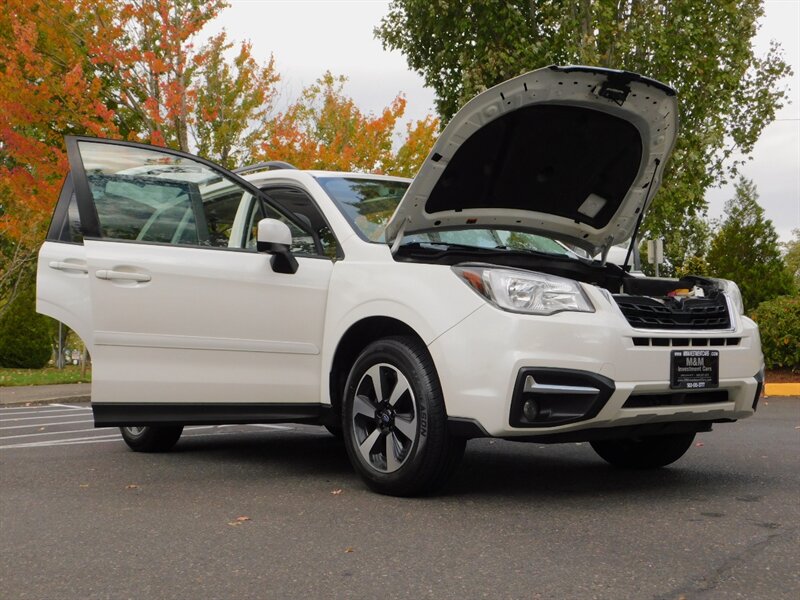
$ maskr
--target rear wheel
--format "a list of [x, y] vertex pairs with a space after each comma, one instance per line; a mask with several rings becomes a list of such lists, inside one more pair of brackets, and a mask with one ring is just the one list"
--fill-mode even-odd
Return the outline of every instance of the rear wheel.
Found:
[[682, 457], [691, 446], [695, 436], [694, 432], [687, 434], [682, 434], [633, 438], [618, 440], [604, 440], [591, 442], [592, 447], [598, 455], [609, 463], [618, 467], [642, 469], [659, 468], [670, 464]]
[[345, 387], [343, 411], [343, 429], [345, 444], [351, 463], [367, 484], [377, 492], [391, 495], [408, 496], [431, 492], [442, 486], [455, 470], [464, 452], [465, 440], [449, 436], [443, 397], [434, 365], [424, 345], [416, 339], [404, 336], [387, 338], [372, 343], [364, 350], [353, 365]]
[[132, 450], [140, 452], [164, 452], [169, 450], [178, 442], [183, 430], [183, 426], [127, 426], [120, 428], [123, 439]]

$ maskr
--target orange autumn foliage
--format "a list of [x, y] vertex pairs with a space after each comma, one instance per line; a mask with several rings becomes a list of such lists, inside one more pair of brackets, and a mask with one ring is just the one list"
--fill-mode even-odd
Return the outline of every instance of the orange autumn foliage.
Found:
[[[131, 139], [194, 151], [234, 168], [242, 161], [284, 159], [302, 168], [338, 169], [413, 175], [435, 139], [439, 122], [431, 117], [408, 126], [404, 143], [395, 132], [407, 105], [401, 94], [376, 115], [363, 112], [343, 90], [345, 78], [326, 73], [282, 113], [272, 113], [278, 78], [272, 61], [261, 67], [252, 57], [247, 42], [230, 63], [225, 54], [231, 47], [222, 33], [197, 50], [192, 46], [196, 35], [225, 6], [222, 0], [17, 0], [6, 0], [0, 15], [0, 42], [5, 50], [0, 55], [0, 242], [0, 248], [25, 249], [20, 255], [29, 267], [42, 240], [67, 167], [63, 141], [64, 134], [83, 134]], [[3, 292], [2, 278], [11, 267], [0, 263], [0, 297]]]
[[438, 136], [439, 120], [431, 116], [406, 125], [406, 136], [398, 149], [396, 129], [405, 112], [406, 101], [402, 93], [377, 115], [363, 112], [344, 91], [345, 77], [327, 73], [303, 90], [299, 99], [290, 105], [286, 111], [275, 116], [267, 125], [266, 137], [253, 145], [250, 154], [256, 160], [283, 160], [303, 169], [371, 172], [410, 177], [416, 173]]
[[302, 169], [351, 170], [381, 173], [392, 157], [392, 138], [395, 125], [405, 111], [406, 99], [400, 94], [379, 115], [365, 114], [356, 106], [354, 101], [342, 92], [346, 78], [326, 73], [301, 93], [301, 97], [283, 113], [279, 114], [271, 121], [267, 138], [261, 141], [253, 151], [253, 158], [283, 160], [289, 162]]
[[109, 3], [84, 0], [64, 0], [57, 2], [42, 0], [6, 0], [0, 15], [0, 44], [4, 49], [0, 56], [0, 186], [0, 235], [14, 243], [36, 247], [43, 236], [64, 176], [68, 168], [63, 141], [64, 134], [83, 133], [107, 137], [118, 136], [114, 112], [104, 101], [104, 82], [95, 74], [84, 47]]
[[95, 64], [110, 66], [116, 92], [115, 100], [127, 110], [137, 125], [131, 133], [131, 137], [136, 137], [137, 129], [142, 133], [138, 139], [157, 145], [168, 146], [191, 152], [189, 134], [194, 121], [197, 99], [196, 74], [208, 57], [208, 48], [194, 49], [193, 39], [226, 5], [225, 0], [130, 0], [114, 2], [118, 10], [112, 20], [103, 23], [105, 35], [93, 49]]

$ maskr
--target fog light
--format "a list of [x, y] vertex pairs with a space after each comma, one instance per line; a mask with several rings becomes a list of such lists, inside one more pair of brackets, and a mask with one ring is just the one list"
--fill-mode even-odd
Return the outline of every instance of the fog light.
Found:
[[533, 399], [527, 399], [523, 405], [523, 414], [526, 420], [530, 422], [535, 421], [539, 414], [539, 408], [537, 402]]

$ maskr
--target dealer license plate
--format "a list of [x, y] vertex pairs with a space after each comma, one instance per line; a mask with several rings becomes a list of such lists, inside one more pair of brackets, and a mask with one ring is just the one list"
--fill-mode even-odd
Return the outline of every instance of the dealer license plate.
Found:
[[718, 387], [719, 371], [719, 350], [697, 350], [673, 350], [671, 354], [671, 389], [702, 389]]

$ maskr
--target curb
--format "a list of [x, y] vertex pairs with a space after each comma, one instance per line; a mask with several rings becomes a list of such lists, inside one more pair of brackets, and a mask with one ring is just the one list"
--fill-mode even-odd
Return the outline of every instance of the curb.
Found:
[[764, 392], [765, 396], [800, 396], [800, 383], [766, 383]]
[[55, 403], [72, 402], [70, 403], [85, 402], [90, 402], [92, 396], [88, 395], [76, 395], [72, 396], [60, 396], [48, 398], [41, 398], [33, 400], [22, 400], [5, 403], [0, 404], [0, 409], [7, 407], [32, 406]]

